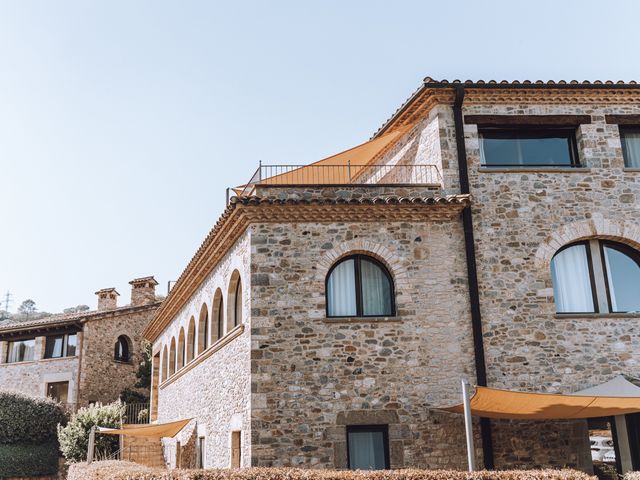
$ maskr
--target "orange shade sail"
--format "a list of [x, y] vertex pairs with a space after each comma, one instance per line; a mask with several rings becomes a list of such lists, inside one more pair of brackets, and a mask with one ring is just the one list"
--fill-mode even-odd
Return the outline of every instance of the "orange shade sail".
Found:
[[[471, 414], [475, 416], [494, 419], [556, 420], [565, 419], [582, 419], [613, 416], [640, 412], [640, 397], [618, 396], [543, 394], [502, 390], [478, 386], [470, 400]], [[463, 413], [463, 403], [443, 410], [457, 413]]]
[[183, 429], [192, 419], [186, 419], [173, 422], [160, 424], [136, 425], [125, 425], [120, 429], [98, 427], [98, 432], [102, 434], [115, 435], [122, 435], [134, 437], [154, 438], [173, 437]]

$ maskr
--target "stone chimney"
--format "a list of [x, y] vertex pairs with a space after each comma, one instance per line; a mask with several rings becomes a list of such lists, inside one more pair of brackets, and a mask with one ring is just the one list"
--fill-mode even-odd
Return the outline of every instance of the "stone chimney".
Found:
[[98, 296], [98, 311], [114, 309], [117, 308], [117, 298], [119, 295], [115, 288], [104, 288], [94, 293]]
[[150, 304], [156, 302], [155, 288], [158, 283], [152, 275], [147, 277], [137, 278], [129, 282], [131, 286], [131, 306], [138, 306]]

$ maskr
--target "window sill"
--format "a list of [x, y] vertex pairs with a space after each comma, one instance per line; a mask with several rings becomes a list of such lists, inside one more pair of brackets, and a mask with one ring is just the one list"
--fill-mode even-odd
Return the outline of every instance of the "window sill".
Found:
[[334, 324], [353, 323], [401, 323], [402, 319], [399, 317], [325, 317], [323, 320], [324, 323]]
[[27, 361], [8, 362], [4, 362], [0, 364], [0, 366], [17, 365], [23, 365], [32, 364], [36, 363], [36, 360], [25, 360]]
[[553, 316], [558, 319], [588, 318], [601, 319], [605, 319], [612, 318], [610, 319], [621, 318], [640, 318], [640, 313], [557, 313]]
[[629, 172], [631, 173], [636, 172], [640, 172], [640, 168], [630, 167], [624, 167], [623, 170], [623, 172]]
[[72, 359], [76, 359], [78, 358], [77, 354], [72, 356], [59, 357], [45, 358], [41, 359], [40, 361], [46, 362], [55, 361], [65, 360]]
[[244, 324], [240, 324], [232, 329], [223, 337], [217, 341], [180, 369], [168, 378], [159, 384], [159, 388], [163, 389], [172, 383], [199, 364], [214, 353], [222, 348], [233, 340], [241, 335], [244, 331]]
[[479, 166], [478, 171], [482, 173], [587, 173], [591, 172], [591, 169], [587, 167], [497, 167]]

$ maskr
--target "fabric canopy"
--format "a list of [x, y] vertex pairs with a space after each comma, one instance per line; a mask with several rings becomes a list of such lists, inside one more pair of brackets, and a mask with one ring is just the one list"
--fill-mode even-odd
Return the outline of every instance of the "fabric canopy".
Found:
[[[483, 387], [476, 387], [475, 394], [470, 398], [471, 414], [480, 417], [496, 419], [558, 420], [563, 419], [581, 419], [621, 415], [640, 412], [640, 388], [637, 396], [629, 396], [601, 395], [585, 393], [579, 393], [570, 395], [533, 393], [502, 390]], [[461, 404], [443, 410], [458, 413], [463, 413], [465, 407]], [[598, 391], [607, 391], [620, 392], [620, 390], [602, 388]], [[612, 386], [618, 386], [622, 383], [617, 380]], [[629, 392], [628, 386], [625, 391]]]
[[99, 427], [98, 428], [99, 433], [111, 435], [122, 435], [134, 437], [159, 438], [168, 437], [173, 437], [183, 429], [192, 419], [186, 419], [173, 422], [161, 424], [135, 425], [123, 425], [123, 428], [118, 429]]
[[[359, 175], [363, 174], [366, 167], [412, 127], [412, 125], [407, 125], [397, 130], [342, 152], [310, 164], [289, 170], [286, 166], [270, 167], [264, 172], [270, 176], [254, 181], [259, 185], [290, 185], [345, 184], [353, 182]], [[254, 184], [253, 180], [248, 184], [232, 189], [237, 195], [241, 194], [247, 186]]]

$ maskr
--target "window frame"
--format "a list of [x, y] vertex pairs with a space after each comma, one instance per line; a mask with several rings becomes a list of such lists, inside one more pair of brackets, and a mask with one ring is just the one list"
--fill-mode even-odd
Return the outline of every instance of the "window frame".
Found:
[[[13, 340], [8, 341], [7, 350], [6, 363], [18, 363], [36, 361], [35, 354], [35, 337], [27, 337], [29, 338], [24, 338]], [[29, 359], [25, 359], [23, 358], [19, 360], [11, 361], [9, 360], [11, 356], [12, 351], [12, 347], [17, 343], [22, 342], [28, 342], [33, 340], [33, 358]]]
[[636, 133], [640, 134], [640, 125], [628, 124], [623, 125], [618, 125], [620, 141], [623, 155], [624, 168], [639, 168], [637, 167], [633, 167], [628, 160], [628, 155], [624, 138], [625, 134], [630, 133]]
[[[44, 359], [56, 359], [77, 356], [77, 349], [78, 347], [77, 338], [78, 340], [77, 333], [66, 333], [62, 334], [50, 335], [46, 336], [45, 340]], [[58, 337], [62, 337], [62, 354], [59, 356], [47, 356], [47, 346], [50, 339], [60, 338]], [[70, 336], [76, 336], [76, 343], [75, 347], [76, 351], [73, 355], [68, 355], [69, 339]]]
[[[397, 316], [395, 297], [395, 283], [389, 270], [381, 261], [370, 255], [358, 253], [346, 256], [341, 258], [332, 265], [325, 277], [325, 312], [326, 318], [378, 318], [383, 317], [387, 318]], [[378, 314], [372, 315], [365, 315], [362, 299], [362, 287], [361, 264], [362, 259], [370, 261], [379, 267], [385, 275], [390, 285], [391, 314], [383, 315]], [[329, 304], [328, 287], [329, 279], [335, 268], [342, 263], [352, 259], [354, 260], [354, 273], [356, 300], [356, 315], [329, 315]]]
[[[594, 312], [558, 312], [556, 300], [554, 295], [554, 301], [557, 315], [608, 314], [624, 314], [630, 312], [624, 311], [614, 311], [612, 307], [609, 280], [609, 273], [606, 265], [605, 252], [605, 247], [611, 248], [622, 253], [636, 263], [640, 269], [640, 253], [631, 246], [618, 242], [600, 238], [590, 238], [590, 239], [574, 242], [562, 247], [555, 252], [553, 258], [564, 250], [580, 245], [584, 245], [586, 251], [590, 282], [594, 308]], [[596, 242], [598, 255], [596, 261], [600, 263], [598, 266], [603, 273], [603, 277], [602, 281], [605, 287], [598, 287], [598, 282], [595, 277], [594, 258], [592, 254], [592, 242]], [[607, 307], [607, 311], [603, 311], [600, 307], [602, 303], [606, 303]]]
[[353, 432], [373, 432], [382, 433], [383, 437], [384, 461], [384, 470], [389, 470], [390, 468], [389, 427], [387, 424], [374, 424], [372, 425], [348, 425], [346, 428], [347, 463], [347, 468], [350, 470], [354, 470], [351, 464], [351, 460], [349, 442], [349, 434]]
[[[113, 360], [117, 362], [126, 363], [132, 363], [132, 353], [131, 349], [130, 340], [126, 335], [119, 335], [116, 340], [114, 347], [114, 353]], [[122, 340], [125, 346], [126, 352], [126, 358], [120, 357], [118, 355], [118, 346]]]
[[482, 126], [478, 125], [478, 137], [480, 145], [480, 152], [483, 150], [482, 144], [485, 132], [489, 132], [498, 135], [503, 134], [499, 137], [493, 137], [493, 139], [503, 139], [507, 140], [524, 139], [539, 139], [555, 137], [567, 138], [569, 151], [570, 163], [566, 164], [542, 164], [538, 163], [524, 164], [497, 164], [483, 163], [483, 154], [480, 155], [480, 166], [484, 168], [513, 168], [517, 169], [536, 168], [582, 168], [578, 151], [577, 138], [576, 133], [577, 129], [574, 125], [570, 127], [537, 125], [533, 126], [521, 125], [500, 125]]
[[[67, 379], [63, 381], [48, 382], [47, 381], [45, 391], [46, 389], [46, 394], [47, 398], [51, 398], [55, 400], [57, 403], [68, 404], [69, 396], [70, 390], [69, 392], [70, 383]], [[49, 395], [49, 391], [51, 387], [56, 386], [65, 385], [66, 383], [66, 387], [67, 391], [66, 393], [67, 399], [66, 397], [67, 402], [61, 402], [61, 399]]]

